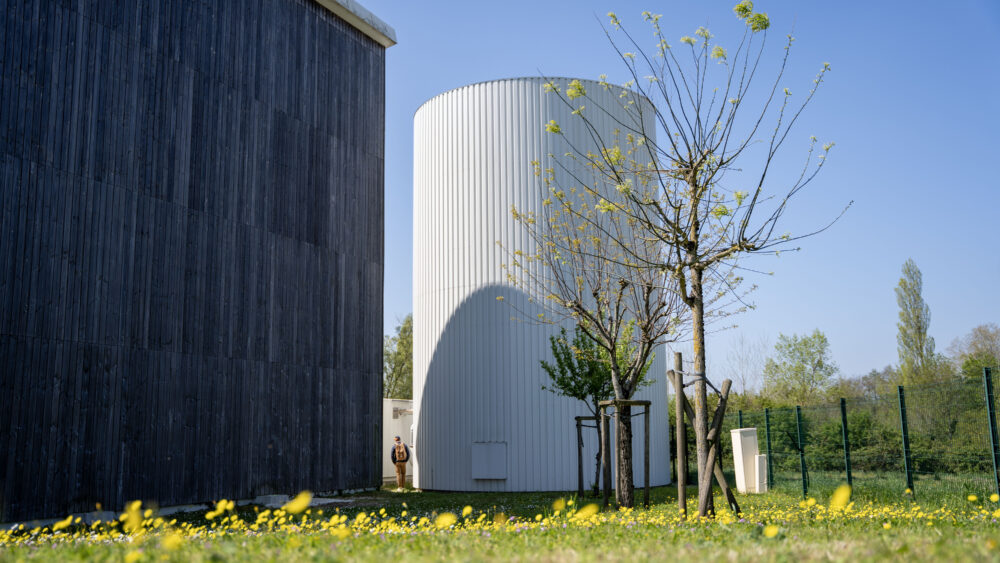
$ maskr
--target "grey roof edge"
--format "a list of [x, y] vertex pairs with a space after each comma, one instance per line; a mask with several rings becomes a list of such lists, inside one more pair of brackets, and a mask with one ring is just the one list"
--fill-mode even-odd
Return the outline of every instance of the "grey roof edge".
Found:
[[372, 39], [387, 48], [397, 44], [395, 30], [355, 0], [314, 0], [320, 5], [347, 22]]

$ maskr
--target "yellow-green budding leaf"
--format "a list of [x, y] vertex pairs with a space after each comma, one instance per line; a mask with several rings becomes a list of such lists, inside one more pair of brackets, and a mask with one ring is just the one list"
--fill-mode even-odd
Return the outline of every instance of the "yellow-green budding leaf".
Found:
[[752, 15], [753, 8], [753, 4], [751, 0], [743, 0], [732, 9], [739, 19], [745, 19]]
[[566, 95], [572, 100], [586, 95], [586, 91], [582, 84], [578, 79], [575, 79], [570, 82], [566, 91]]
[[747, 19], [747, 23], [750, 27], [752, 31], [757, 32], [767, 30], [770, 24], [769, 19], [766, 13], [754, 13]]

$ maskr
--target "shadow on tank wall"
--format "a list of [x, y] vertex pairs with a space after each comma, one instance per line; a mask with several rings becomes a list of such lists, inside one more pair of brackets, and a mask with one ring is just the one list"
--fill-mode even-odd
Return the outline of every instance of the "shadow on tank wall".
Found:
[[[541, 310], [521, 291], [504, 285], [488, 285], [468, 295], [454, 311], [437, 341], [419, 400], [415, 454], [419, 467], [419, 486], [424, 489], [486, 491], [576, 490], [577, 486], [577, 443], [574, 417], [591, 414], [580, 401], [556, 395], [540, 388], [549, 381], [539, 364], [540, 359], [550, 359], [549, 336], [556, 333], [559, 327], [530, 320]], [[589, 489], [593, 485], [595, 457], [598, 449], [596, 430], [584, 429], [584, 488]], [[666, 464], [653, 459], [652, 470], [655, 485], [670, 482]], [[634, 443], [639, 456], [644, 433], [640, 423], [635, 425]], [[636, 483], [643, 482], [641, 458], [637, 458]]]

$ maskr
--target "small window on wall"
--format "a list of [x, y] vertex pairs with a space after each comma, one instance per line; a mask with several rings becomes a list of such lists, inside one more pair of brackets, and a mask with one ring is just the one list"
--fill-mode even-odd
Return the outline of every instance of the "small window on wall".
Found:
[[506, 469], [507, 465], [506, 454], [506, 442], [473, 442], [471, 451], [472, 459], [472, 479], [507, 479]]

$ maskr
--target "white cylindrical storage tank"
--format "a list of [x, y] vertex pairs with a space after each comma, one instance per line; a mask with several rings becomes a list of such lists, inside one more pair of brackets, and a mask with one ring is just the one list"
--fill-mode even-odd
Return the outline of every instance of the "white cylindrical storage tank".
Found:
[[[525, 294], [508, 283], [502, 265], [508, 261], [504, 249], [529, 251], [530, 240], [511, 216], [511, 205], [526, 213], [540, 210], [544, 194], [530, 162], [568, 151], [562, 136], [545, 133], [545, 123], [554, 119], [561, 125], [564, 136], [579, 149], [597, 149], [589, 136], [555, 95], [544, 91], [542, 78], [518, 78], [474, 84], [441, 94], [419, 107], [414, 118], [414, 346], [414, 486], [425, 489], [475, 491], [575, 490], [577, 486], [577, 444], [574, 416], [590, 414], [581, 402], [542, 389], [548, 382], [539, 360], [552, 360], [548, 337], [558, 331], [555, 327], [524, 322], [516, 309], [531, 309]], [[650, 383], [633, 398], [651, 400], [651, 485], [670, 483], [669, 441], [665, 349], [660, 347], [649, 372]], [[634, 119], [621, 106], [618, 89], [605, 90], [596, 82], [582, 81], [593, 103], [605, 106], [612, 114], [588, 113], [599, 129], [615, 130], [614, 120]], [[584, 486], [593, 481], [597, 441], [596, 430], [585, 430]], [[635, 485], [643, 485], [641, 417], [634, 423]], [[655, 127], [647, 111], [649, 132]], [[565, 87], [569, 79], [554, 80]]]

